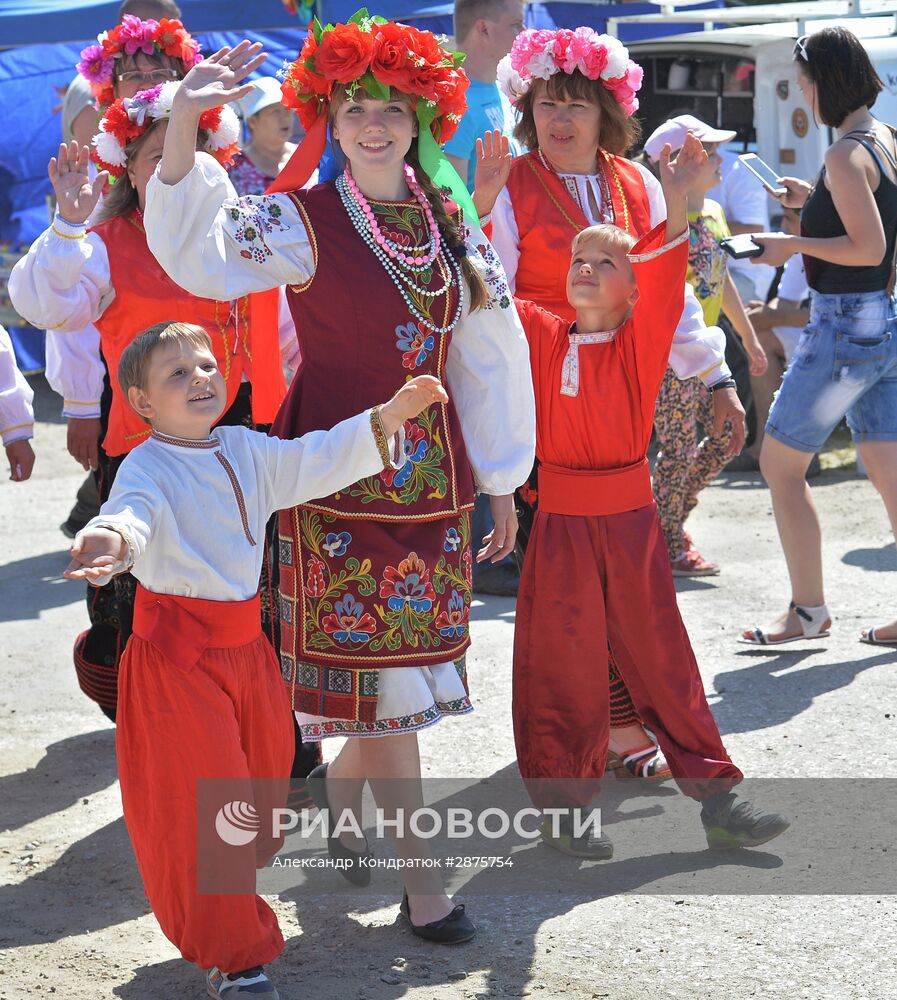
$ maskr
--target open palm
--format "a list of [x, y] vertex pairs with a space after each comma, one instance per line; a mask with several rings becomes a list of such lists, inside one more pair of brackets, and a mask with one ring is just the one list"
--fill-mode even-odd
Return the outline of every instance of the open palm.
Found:
[[513, 158], [509, 146], [509, 140], [497, 129], [476, 140], [477, 159], [475, 172], [474, 201], [478, 214], [482, 217], [490, 212], [500, 192], [507, 182]]
[[89, 152], [86, 146], [79, 148], [77, 143], [73, 141], [69, 145], [61, 144], [57, 156], [49, 160], [48, 173], [53, 187], [60, 216], [69, 223], [80, 224], [86, 221], [94, 210], [108, 178], [108, 172], [102, 170], [92, 182], [89, 175]]
[[661, 153], [659, 167], [664, 189], [672, 191], [684, 196], [693, 187], [709, 158], [701, 143], [690, 131], [675, 159], [671, 160], [667, 145]]
[[232, 48], [224, 47], [192, 68], [181, 83], [176, 98], [177, 103], [199, 113], [239, 99], [251, 91], [253, 84], [243, 84], [244, 80], [267, 59], [267, 55], [261, 52], [261, 43], [250, 44], [247, 40]]

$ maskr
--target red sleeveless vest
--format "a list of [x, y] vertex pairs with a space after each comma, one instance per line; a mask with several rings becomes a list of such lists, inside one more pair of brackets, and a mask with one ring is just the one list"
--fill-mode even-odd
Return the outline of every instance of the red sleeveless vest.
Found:
[[[515, 283], [515, 295], [530, 300], [570, 322], [575, 321], [575, 312], [567, 302], [566, 279], [574, 235], [589, 225], [586, 217], [560, 177], [543, 165], [537, 152], [531, 152], [514, 160], [507, 185], [518, 229], [520, 254]], [[599, 167], [606, 171], [616, 224], [639, 238], [651, 231], [650, 207], [643, 177], [638, 167], [625, 158], [599, 153]]]
[[109, 261], [111, 287], [115, 290], [115, 297], [95, 324], [100, 334], [101, 346], [113, 391], [107, 431], [102, 447], [110, 457], [125, 454], [148, 437], [151, 429], [131, 408], [118, 382], [118, 366], [121, 355], [138, 333], [159, 322], [182, 321], [201, 325], [210, 335], [216, 360], [227, 384], [227, 408], [232, 404], [239, 388], [244, 367], [246, 339], [249, 335], [248, 299], [244, 297], [233, 304], [194, 296], [174, 283], [154, 257], [147, 246], [145, 231], [136, 212], [104, 221], [92, 229], [105, 243]]

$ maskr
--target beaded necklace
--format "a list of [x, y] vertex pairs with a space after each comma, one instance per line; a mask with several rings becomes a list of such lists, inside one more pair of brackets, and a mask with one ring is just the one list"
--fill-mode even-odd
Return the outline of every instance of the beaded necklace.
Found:
[[[344, 172], [336, 181], [336, 188], [353, 226], [390, 277], [412, 315], [421, 323], [437, 334], [449, 333], [458, 322], [462, 309], [464, 293], [464, 284], [459, 264], [451, 253], [446, 253], [440, 237], [435, 238], [431, 228], [427, 250], [438, 240], [437, 250], [429, 264], [406, 263], [407, 254], [391, 256], [382, 244], [387, 241], [382, 237], [378, 240], [369, 217], [357, 199], [348, 182]], [[433, 300], [442, 294], [449, 294], [453, 281], [458, 286], [458, 300], [452, 319], [446, 324], [437, 327], [430, 317], [424, 314], [413, 299], [412, 295], [425, 299]], [[435, 263], [444, 279], [442, 287], [435, 290], [424, 289], [416, 279], [416, 275], [432, 270]], [[433, 213], [425, 211], [425, 217]], [[413, 248], [419, 251], [425, 247]]]
[[441, 236], [429, 202], [419, 185], [409, 164], [404, 164], [405, 181], [418, 203], [426, 220], [429, 232], [428, 241], [425, 245], [410, 247], [410, 253], [382, 234], [374, 212], [363, 193], [359, 189], [348, 165], [345, 170], [345, 182], [355, 202], [362, 212], [378, 246], [392, 258], [400, 261], [410, 269], [414, 267], [425, 269], [430, 267], [438, 254], [441, 246]]

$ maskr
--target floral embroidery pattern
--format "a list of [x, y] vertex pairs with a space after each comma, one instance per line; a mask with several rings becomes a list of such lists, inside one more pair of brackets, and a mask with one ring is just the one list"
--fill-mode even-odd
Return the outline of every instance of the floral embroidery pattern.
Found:
[[365, 643], [376, 630], [376, 623], [373, 617], [364, 610], [364, 606], [351, 595], [347, 594], [341, 601], [335, 602], [334, 612], [325, 616], [322, 621], [323, 630], [333, 636], [338, 643]]
[[352, 540], [352, 536], [347, 532], [341, 532], [337, 534], [331, 532], [327, 534], [322, 547], [331, 558], [339, 557], [346, 553], [348, 547]]
[[[378, 582], [372, 574], [372, 560], [347, 557], [342, 543], [349, 532], [327, 532], [326, 526], [337, 518], [307, 509], [301, 512], [300, 529], [303, 547], [307, 550], [305, 583], [304, 646], [309, 650], [345, 652], [364, 648], [371, 653], [396, 651], [401, 649], [428, 650], [454, 646], [467, 635], [471, 595], [470, 516], [466, 512], [445, 534], [458, 544], [447, 547], [433, 567], [412, 550], [395, 565], [384, 565]], [[330, 539], [333, 556], [326, 548]]]
[[349, 491], [350, 496], [359, 497], [364, 504], [380, 500], [389, 500], [406, 505], [415, 503], [427, 489], [426, 498], [440, 500], [446, 497], [448, 490], [448, 479], [441, 466], [445, 455], [445, 450], [440, 429], [434, 426], [436, 421], [436, 407], [430, 407], [415, 421], [407, 421], [404, 426], [405, 434], [405, 463], [399, 470], [385, 469], [376, 476], [364, 479], [353, 485]]
[[457, 551], [461, 543], [461, 538], [456, 528], [452, 527], [446, 530], [444, 545], [444, 550], [447, 552]]
[[325, 591], [324, 574], [324, 564], [320, 559], [315, 556], [311, 556], [308, 561], [308, 574], [305, 589], [306, 593], [312, 597], [319, 597], [323, 595]]
[[378, 596], [388, 598], [388, 607], [392, 610], [402, 610], [407, 603], [415, 611], [429, 611], [436, 596], [429, 579], [429, 574], [423, 561], [419, 559], [416, 553], [412, 551], [407, 558], [399, 563], [398, 567], [386, 566]]
[[410, 370], [414, 370], [425, 362], [435, 346], [435, 337], [431, 334], [427, 335], [421, 332], [414, 322], [410, 322], [406, 325], [396, 327], [397, 347], [403, 351], [403, 367]]
[[477, 255], [482, 262], [483, 266], [479, 268], [491, 294], [486, 309], [492, 309], [496, 304], [504, 310], [511, 306], [511, 295], [504, 270], [499, 257], [488, 240], [473, 244], [473, 234], [470, 227], [465, 227], [466, 240], [469, 258], [475, 267]]
[[246, 197], [240, 198], [238, 205], [230, 207], [229, 214], [236, 227], [234, 238], [237, 244], [243, 244], [240, 255], [263, 265], [273, 254], [266, 241], [266, 236], [273, 231], [286, 232], [290, 227], [282, 221], [283, 209], [272, 195], [253, 199]]
[[387, 486], [401, 488], [412, 477], [414, 470], [414, 466], [423, 461], [429, 448], [429, 443], [423, 430], [418, 424], [407, 421], [404, 426], [405, 433], [404, 448], [405, 461], [400, 469], [387, 468], [381, 471], [380, 477]]
[[448, 604], [448, 608], [439, 615], [435, 624], [440, 634], [447, 638], [459, 638], [464, 635], [468, 628], [469, 609], [465, 604], [458, 591], [453, 589]]

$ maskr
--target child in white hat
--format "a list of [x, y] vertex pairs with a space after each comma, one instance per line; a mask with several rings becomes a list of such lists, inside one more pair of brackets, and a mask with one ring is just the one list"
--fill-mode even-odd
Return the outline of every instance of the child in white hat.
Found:
[[[707, 429], [712, 427], [712, 395], [699, 378], [680, 380], [668, 368], [657, 404], [655, 426], [660, 452], [654, 474], [654, 490], [674, 576], [718, 575], [720, 566], [703, 558], [683, 526], [686, 519], [697, 503], [700, 491], [714, 480], [728, 460], [729, 433], [713, 439], [705, 429], [703, 439], [698, 438], [698, 424]], [[768, 362], [727, 267], [728, 257], [719, 242], [731, 235], [722, 207], [705, 194], [720, 183], [721, 159], [716, 147], [735, 138], [735, 131], [714, 128], [691, 115], [681, 115], [663, 122], [646, 140], [643, 151], [650, 164], [656, 164], [664, 145], [669, 143], [675, 153], [682, 147], [689, 132], [699, 139], [708, 154], [707, 164], [688, 193], [689, 263], [687, 278], [702, 306], [706, 325], [715, 327], [723, 311], [749, 354], [752, 375], [764, 373]], [[732, 379], [720, 384], [735, 387]]]
[[[263, 195], [297, 147], [294, 136], [296, 119], [293, 112], [282, 103], [281, 81], [273, 77], [263, 77], [253, 82], [253, 90], [239, 101], [237, 109], [245, 126], [245, 140], [242, 152], [235, 157], [228, 171], [229, 178], [239, 195]], [[310, 180], [308, 187], [318, 182], [316, 174]]]

